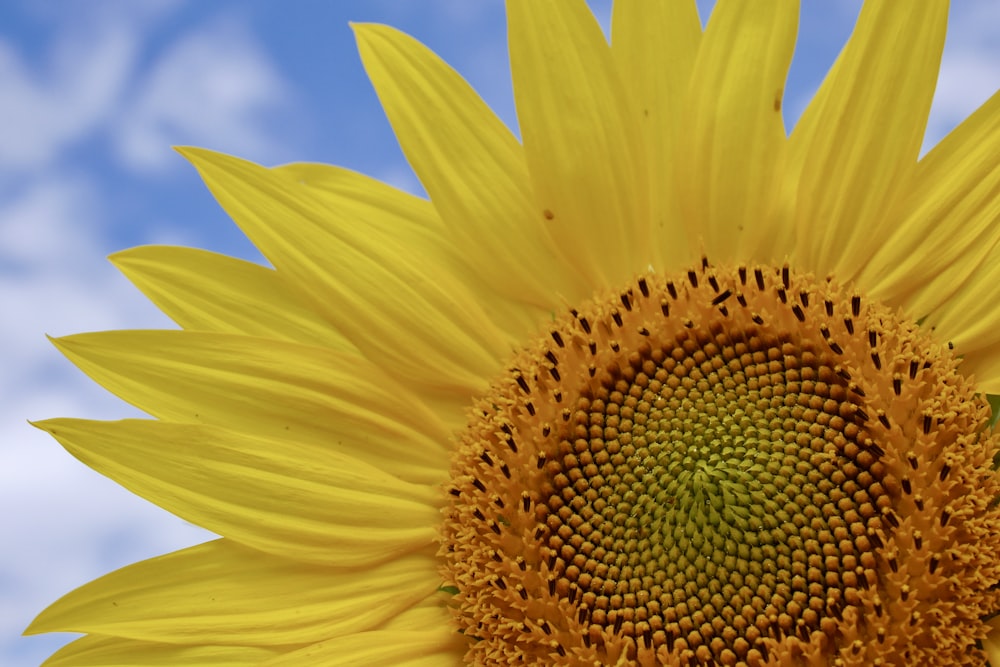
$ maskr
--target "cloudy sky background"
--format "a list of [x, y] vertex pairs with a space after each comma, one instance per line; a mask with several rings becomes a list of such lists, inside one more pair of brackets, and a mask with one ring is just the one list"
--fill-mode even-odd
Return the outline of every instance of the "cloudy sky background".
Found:
[[[389, 22], [423, 40], [457, 68], [510, 126], [516, 127], [507, 61], [502, 3], [496, 0], [267, 1], [99, 0], [13, 0], [0, 4], [0, 308], [0, 663], [4, 665], [36, 665], [70, 636], [18, 637], [35, 613], [70, 589], [122, 565], [205, 540], [210, 535], [131, 495], [85, 467], [25, 421], [58, 415], [111, 419], [137, 415], [133, 409], [98, 389], [55, 352], [44, 337], [91, 330], [172, 326], [103, 259], [108, 253], [137, 244], [168, 243], [194, 246], [259, 260], [259, 256], [210, 198], [193, 171], [169, 146], [190, 143], [230, 152], [266, 164], [303, 160], [338, 163], [419, 193], [361, 67], [347, 21]], [[1000, 87], [1000, 8], [995, 0], [960, 0], [955, 6], [926, 146], [934, 143]], [[805, 0], [800, 39], [785, 100], [789, 125], [798, 116], [850, 31], [860, 3], [856, 0]], [[607, 29], [610, 2], [591, 3]]]

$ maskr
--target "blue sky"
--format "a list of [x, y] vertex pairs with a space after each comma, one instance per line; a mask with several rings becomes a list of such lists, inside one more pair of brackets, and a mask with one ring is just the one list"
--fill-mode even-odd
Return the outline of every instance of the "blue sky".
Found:
[[[49, 346], [44, 336], [103, 329], [171, 326], [103, 258], [112, 251], [143, 243], [171, 243], [196, 246], [254, 259], [260, 257], [214, 203], [192, 170], [169, 146], [194, 143], [269, 164], [305, 160], [337, 163], [419, 192], [361, 67], [348, 21], [392, 23], [428, 44], [463, 73], [511, 128], [516, 126], [506, 54], [502, 3], [497, 0], [236, 1], [10, 0], [0, 5], [0, 304], [3, 308], [0, 386], [0, 591], [0, 665], [36, 665], [68, 637], [18, 638], [22, 629], [40, 609], [66, 591], [118, 566], [205, 540], [210, 535], [130, 495], [82, 465], [24, 421], [57, 415], [117, 419], [136, 413], [86, 380]], [[1000, 87], [1000, 5], [994, 0], [957, 1], [926, 145], [931, 145]], [[860, 3], [856, 0], [805, 0], [800, 39], [785, 99], [789, 125], [795, 121], [850, 31]], [[591, 3], [606, 28], [610, 2]]]

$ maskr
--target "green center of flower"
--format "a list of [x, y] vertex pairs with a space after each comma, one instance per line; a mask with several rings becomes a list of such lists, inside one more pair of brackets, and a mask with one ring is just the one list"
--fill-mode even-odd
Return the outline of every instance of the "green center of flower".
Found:
[[581, 398], [554, 461], [546, 466], [551, 480], [542, 488], [550, 514], [548, 540], [557, 590], [576, 599], [581, 618], [655, 646], [681, 639], [690, 647], [708, 645], [719, 658], [730, 648], [741, 659], [760, 637], [786, 633], [807, 637], [834, 608], [859, 601], [858, 587], [877, 581], [868, 533], [879, 527], [879, 505], [888, 506], [876, 452], [859, 442], [859, 405], [850, 401], [846, 381], [820, 359], [796, 345], [751, 332], [687, 335], [670, 346], [652, 350], [613, 370], [597, 390]]
[[1000, 490], [992, 465], [998, 441], [987, 428], [990, 411], [947, 348], [879, 304], [782, 267], [716, 269], [706, 264], [677, 277], [644, 276], [626, 290], [601, 297], [557, 320], [548, 333], [525, 349], [477, 406], [453, 459], [450, 499], [442, 529], [441, 555], [459, 629], [470, 639], [468, 660], [475, 664], [671, 665], [680, 664], [762, 665], [776, 659], [783, 664], [961, 664], [998, 593], [983, 583], [1000, 579], [997, 513], [992, 504]]

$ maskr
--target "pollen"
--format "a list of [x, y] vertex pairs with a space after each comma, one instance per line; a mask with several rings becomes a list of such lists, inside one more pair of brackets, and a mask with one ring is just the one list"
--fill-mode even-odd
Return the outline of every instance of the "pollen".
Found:
[[477, 665], [846, 665], [982, 664], [986, 619], [1000, 609], [1000, 514], [996, 507], [1000, 484], [994, 466], [999, 439], [990, 428], [990, 409], [947, 346], [888, 308], [829, 281], [798, 274], [787, 266], [712, 267], [707, 261], [677, 275], [641, 275], [632, 284], [568, 311], [519, 354], [476, 406], [453, 461], [441, 541], [442, 570], [459, 630], [468, 640], [467, 662]]

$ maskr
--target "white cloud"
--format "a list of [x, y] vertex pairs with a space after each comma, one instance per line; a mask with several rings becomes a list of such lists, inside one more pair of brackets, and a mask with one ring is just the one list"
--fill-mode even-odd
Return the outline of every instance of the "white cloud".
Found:
[[[0, 37], [0, 270], [0, 350], [4, 350], [0, 394], [0, 530], [7, 548], [0, 550], [0, 664], [38, 664], [66, 638], [17, 638], [32, 617], [62, 594], [113, 568], [205, 540], [209, 535], [138, 498], [80, 464], [26, 420], [63, 415], [115, 420], [138, 412], [103, 391], [63, 359], [44, 337], [91, 330], [173, 326], [103, 258], [120, 244], [111, 238], [121, 206], [108, 198], [116, 189], [103, 181], [97, 163], [120, 161], [125, 168], [157, 169], [163, 164], [184, 164], [170, 151], [169, 144], [193, 141], [277, 161], [278, 152], [265, 124], [267, 113], [287, 107], [292, 94], [262, 48], [239, 21], [222, 19], [166, 31], [162, 20], [174, 3], [170, 0], [139, 3], [103, 0], [78, 6], [46, 1], [24, 4], [40, 35], [30, 46]], [[185, 242], [184, 233], [164, 219], [162, 230], [149, 230], [145, 237]]]
[[292, 93], [248, 31], [233, 20], [222, 20], [186, 35], [172, 44], [144, 76], [133, 103], [123, 110], [115, 139], [119, 155], [128, 166], [141, 169], [159, 168], [177, 162], [169, 146], [180, 143], [203, 144], [221, 150], [239, 149], [243, 153], [251, 153], [260, 161], [278, 161], [281, 152], [262, 126], [263, 117], [268, 113], [288, 108]]
[[125, 411], [113, 399], [79, 400], [96, 393], [81, 386], [81, 382], [64, 382], [45, 395], [9, 402], [4, 412], [20, 413], [20, 423], [5, 417], [0, 424], [0, 438], [6, 444], [0, 450], [0, 506], [6, 508], [0, 516], [0, 533], [5, 536], [5, 544], [18, 546], [0, 550], [0, 656], [20, 655], [15, 664], [38, 664], [62, 642], [58, 637], [26, 640], [17, 638], [32, 618], [45, 607], [74, 588], [111, 569], [211, 538], [209, 534], [143, 501], [73, 459], [48, 436], [23, 422], [24, 416], [46, 414], [55, 409], [59, 414], [120, 415]]
[[5, 319], [0, 328], [0, 348], [7, 351], [0, 383], [0, 508], [0, 533], [9, 547], [0, 551], [0, 662], [7, 664], [37, 664], [61, 642], [58, 638], [24, 640], [16, 638], [35, 614], [65, 592], [112, 568], [206, 539], [206, 534], [133, 496], [74, 460], [46, 435], [30, 426], [25, 420], [57, 416], [108, 418], [136, 416], [137, 412], [101, 390], [74, 369], [47, 342], [42, 332], [57, 334], [93, 329], [170, 326], [168, 322], [102, 258], [106, 250], [100, 221], [104, 214], [93, 183], [88, 179], [55, 173], [50, 179], [38, 180], [0, 207], [0, 298]]
[[99, 259], [103, 254], [93, 232], [98, 231], [94, 193], [82, 182], [57, 179], [33, 184], [18, 196], [0, 207], [0, 296], [6, 316], [4, 325], [0, 327], [0, 348], [19, 351], [7, 360], [0, 386], [0, 397], [6, 399], [22, 392], [24, 384], [42, 368], [43, 349], [49, 348], [40, 334], [45, 331], [57, 333], [60, 321], [101, 320], [99, 313], [114, 305], [105, 301], [107, 294], [105, 274], [95, 275], [84, 258]]
[[[48, 11], [44, 2], [33, 18], [46, 24], [43, 29], [51, 36], [43, 42], [38, 63], [24, 54], [13, 41], [0, 39], [0, 147], [0, 170], [34, 173], [57, 162], [66, 152], [92, 137], [108, 134], [126, 168], [155, 169], [171, 164], [170, 144], [188, 142], [254, 153], [256, 158], [278, 160], [281, 154], [264, 124], [270, 113], [290, 110], [294, 95], [251, 32], [235, 17], [221, 17], [167, 43], [162, 52], [148, 53], [149, 35], [175, 3], [163, 2], [135, 6], [110, 0], [88, 4], [87, 11]], [[148, 69], [139, 68], [142, 60], [152, 62]]]
[[124, 25], [111, 23], [100, 27], [96, 32], [84, 35], [60, 35], [49, 53], [46, 67], [33, 69], [10, 43], [0, 41], [0, 143], [0, 167], [7, 169], [37, 169], [45, 167], [76, 142], [97, 129], [111, 111], [132, 69], [136, 48], [135, 36]]
[[92, 184], [68, 175], [47, 180], [33, 182], [12, 199], [0, 203], [0, 263], [9, 266], [30, 266], [32, 270], [65, 269], [67, 260], [75, 262], [95, 250], [95, 240], [92, 233], [99, 219], [98, 204]]

